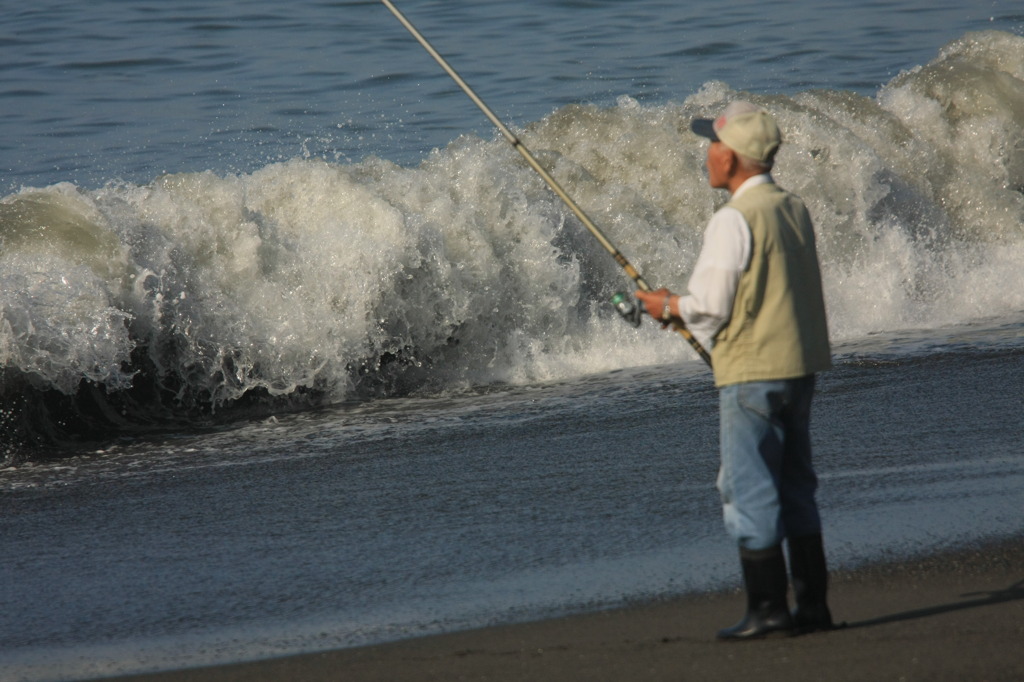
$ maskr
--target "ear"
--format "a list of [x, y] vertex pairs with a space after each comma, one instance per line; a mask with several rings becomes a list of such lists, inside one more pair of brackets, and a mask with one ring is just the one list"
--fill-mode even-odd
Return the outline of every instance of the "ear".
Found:
[[732, 149], [722, 144], [725, 154], [723, 159], [724, 169], [726, 172], [727, 176], [731, 177], [739, 169], [739, 157]]

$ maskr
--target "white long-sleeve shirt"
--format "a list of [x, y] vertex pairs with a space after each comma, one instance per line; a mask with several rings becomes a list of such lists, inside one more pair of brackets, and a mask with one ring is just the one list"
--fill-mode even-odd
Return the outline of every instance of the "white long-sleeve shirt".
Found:
[[[688, 293], [679, 299], [678, 310], [685, 324], [697, 337], [710, 346], [715, 336], [729, 321], [740, 278], [749, 265], [752, 246], [752, 235], [748, 224], [739, 210], [726, 206], [717, 211], [710, 220], [704, 234], [703, 245], [688, 283]], [[732, 196], [738, 196], [751, 187], [773, 181], [769, 174], [761, 174], [747, 179]]]

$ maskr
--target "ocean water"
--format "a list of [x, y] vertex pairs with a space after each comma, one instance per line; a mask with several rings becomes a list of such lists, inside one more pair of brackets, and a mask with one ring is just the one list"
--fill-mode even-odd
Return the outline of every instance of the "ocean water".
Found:
[[[685, 342], [649, 323], [636, 330], [619, 319], [607, 301], [633, 284], [380, 2], [160, 4], [155, 2], [37, 3], [7, 12], [0, 39], [0, 297], [0, 678], [69, 679], [308, 651], [596, 608], [736, 584], [735, 558], [721, 528], [715, 491], [716, 395], [706, 368]], [[397, 3], [653, 285], [683, 289], [709, 215], [725, 198], [705, 185], [702, 144], [687, 125], [741, 95], [773, 110], [785, 135], [774, 176], [806, 199], [816, 221], [837, 367], [821, 378], [814, 434], [831, 559], [837, 567], [1009, 535], [1024, 531], [1024, 14], [1012, 2], [775, 3], [770, 16], [755, 2], [557, 1]]]

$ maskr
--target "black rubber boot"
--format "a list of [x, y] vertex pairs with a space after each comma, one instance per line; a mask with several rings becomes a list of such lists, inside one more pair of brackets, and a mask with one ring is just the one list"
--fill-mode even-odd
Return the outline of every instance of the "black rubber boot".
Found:
[[719, 631], [717, 636], [721, 640], [736, 641], [760, 638], [773, 633], [789, 633], [794, 626], [787, 604], [788, 583], [785, 559], [779, 546], [764, 550], [754, 551], [741, 549], [740, 554], [747, 597], [747, 613], [743, 620], [731, 627]]
[[796, 604], [793, 619], [796, 632], [803, 633], [834, 629], [834, 625], [827, 601], [828, 574], [822, 538], [820, 534], [788, 539], [790, 567]]

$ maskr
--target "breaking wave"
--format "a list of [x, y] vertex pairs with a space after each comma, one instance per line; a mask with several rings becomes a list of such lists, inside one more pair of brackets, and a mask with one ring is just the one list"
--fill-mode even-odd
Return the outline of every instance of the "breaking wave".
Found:
[[[686, 344], [659, 334], [656, 324], [634, 329], [620, 321], [608, 302], [615, 290], [631, 290], [633, 284], [502, 138], [483, 140], [467, 134], [410, 168], [373, 157], [349, 165], [297, 158], [244, 175], [219, 176], [211, 172], [163, 175], [145, 186], [115, 182], [91, 191], [66, 183], [22, 190], [0, 200], [0, 437], [8, 455], [17, 449], [183, 423], [191, 425], [368, 397], [461, 391], [500, 384], [558, 380], [630, 365], [699, 361]], [[786, 137], [774, 172], [779, 183], [803, 196], [816, 220], [832, 333], [835, 340], [855, 339], [876, 331], [940, 326], [1024, 309], [1024, 38], [996, 31], [969, 34], [945, 47], [933, 62], [898, 75], [871, 99], [845, 91], [808, 91], [794, 96], [737, 94], [724, 83], [711, 82], [683, 102], [646, 107], [625, 96], [614, 107], [567, 106], [520, 131], [524, 142], [653, 285], [683, 289], [707, 219], [725, 197], [706, 186], [701, 140], [687, 132], [690, 118], [712, 114], [737, 95], [759, 102], [775, 114]]]

